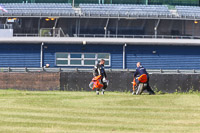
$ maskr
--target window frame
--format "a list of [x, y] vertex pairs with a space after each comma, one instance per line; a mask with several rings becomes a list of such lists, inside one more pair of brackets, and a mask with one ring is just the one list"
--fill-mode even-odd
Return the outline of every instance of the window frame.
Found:
[[[55, 66], [61, 66], [59, 67], [64, 66], [76, 66], [89, 67], [93, 66], [99, 62], [100, 58], [98, 60], [98, 54], [107, 54], [109, 55], [109, 59], [104, 59], [104, 60], [109, 62], [109, 65], [104, 65], [107, 67], [111, 67], [111, 54], [109, 53], [91, 53], [75, 52], [56, 52], [55, 55]], [[84, 61], [86, 60], [95, 60], [95, 64], [93, 65], [84, 65]], [[69, 64], [71, 63], [71, 60], [81, 60], [81, 64], [79, 65], [73, 65]], [[56, 63], [57, 59], [62, 60], [67, 60], [68, 62], [68, 64], [58, 64]], [[68, 54], [68, 58], [56, 58], [57, 53], [58, 54]], [[81, 54], [81, 58], [71, 58], [71, 54]], [[95, 54], [95, 58], [85, 58], [85, 54]]]

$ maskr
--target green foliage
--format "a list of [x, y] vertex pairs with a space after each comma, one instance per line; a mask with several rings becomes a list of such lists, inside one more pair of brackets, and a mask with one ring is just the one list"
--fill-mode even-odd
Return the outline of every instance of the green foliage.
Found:
[[186, 92], [183, 92], [181, 88], [182, 87], [177, 87], [179, 88], [175, 90], [174, 94], [200, 94], [199, 90], [195, 90], [193, 86]]
[[154, 89], [153, 88], [154, 92], [158, 95], [159, 94], [166, 94], [166, 93], [159, 89], [155, 86], [153, 87]]

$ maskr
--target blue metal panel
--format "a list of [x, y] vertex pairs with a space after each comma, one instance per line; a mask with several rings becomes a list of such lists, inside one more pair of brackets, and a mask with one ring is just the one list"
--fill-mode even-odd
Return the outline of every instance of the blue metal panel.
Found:
[[126, 67], [130, 69], [135, 68], [136, 68], [136, 63], [138, 62], [142, 62], [142, 63], [146, 68], [151, 69], [200, 69], [200, 47], [196, 46], [137, 46], [130, 46], [130, 45], [126, 47]]
[[1, 44], [0, 47], [0, 67], [40, 67], [40, 45], [30, 44]]
[[[111, 67], [109, 68], [115, 68], [122, 69], [123, 63], [123, 46], [121, 45], [76, 45], [68, 44], [70, 45], [58, 44], [45, 44], [44, 49], [44, 64], [50, 64], [51, 67], [56, 67], [55, 62], [55, 53], [58, 52], [73, 52], [90, 53], [110, 53], [111, 55]], [[80, 68], [92, 68], [90, 67], [77, 67]]]
[[[126, 46], [126, 68], [133, 69], [137, 66], [134, 65], [139, 61], [142, 62], [145, 67], [149, 69], [200, 69], [200, 47], [196, 46], [147, 46], [131, 45]], [[123, 46], [121, 45], [80, 45], [48, 44], [44, 44], [44, 64], [50, 64], [51, 67], [56, 67], [55, 62], [55, 52], [71, 52], [92, 53], [111, 53], [111, 68], [117, 68], [121, 69], [123, 65]], [[40, 45], [32, 44], [0, 44], [0, 67], [40, 67]], [[87, 66], [83, 68], [88, 68]]]

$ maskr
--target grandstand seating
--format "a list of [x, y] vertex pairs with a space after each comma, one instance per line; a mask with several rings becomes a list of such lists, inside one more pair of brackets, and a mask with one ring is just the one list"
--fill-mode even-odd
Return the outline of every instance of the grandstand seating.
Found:
[[[99, 4], [99, 2], [103, 4], [104, 1], [104, 4], [146, 4], [148, 2], [149, 5], [176, 5], [193, 6], [199, 6], [199, 0], [147, 0], [149, 1], [145, 0], [102, 0], [74, 0], [75, 5], [77, 5], [77, 6], [81, 3], [92, 3]], [[72, 0], [0, 0], [1, 3], [71, 3], [74, 1]]]
[[196, 18], [200, 18], [200, 7], [192, 6], [176, 6], [177, 11], [180, 17], [191, 18], [189, 17]]
[[[166, 5], [146, 5], [124, 4], [80, 4], [79, 7], [81, 11], [81, 14], [76, 14], [70, 3], [3, 3], [5, 4], [0, 4], [8, 10], [8, 12], [2, 12], [0, 9], [0, 16], [74, 16], [79, 15], [83, 16], [100, 17], [167, 17], [171, 17], [173, 13], [171, 13]], [[182, 18], [200, 18], [200, 7], [192, 6], [177, 6], [174, 8], [176, 8], [178, 15]]]
[[73, 16], [75, 13], [73, 9], [72, 8], [71, 4], [65, 3], [8, 3], [6, 4], [1, 4], [8, 10], [7, 14], [6, 12], [0, 12], [0, 15], [9, 16], [48, 16]]
[[140, 16], [159, 16], [157, 17], [161, 16], [163, 17], [164, 16], [166, 17], [172, 14], [169, 11], [167, 6], [165, 5], [143, 5], [119, 4], [80, 4], [79, 6], [81, 9], [83, 15], [90, 16], [109, 16], [113, 17], [115, 16], [124, 17], [128, 16], [133, 17], [138, 16], [142, 17]]

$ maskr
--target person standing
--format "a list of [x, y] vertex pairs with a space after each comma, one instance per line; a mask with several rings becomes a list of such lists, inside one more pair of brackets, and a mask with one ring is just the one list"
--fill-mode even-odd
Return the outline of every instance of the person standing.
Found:
[[[99, 63], [94, 66], [93, 72], [93, 76], [97, 76], [101, 75], [102, 79], [101, 77], [101, 81], [103, 85], [102, 91], [102, 95], [104, 95], [104, 93], [108, 85], [107, 76], [104, 68], [105, 60], [103, 59], [101, 59]], [[100, 89], [97, 89], [96, 92], [97, 95], [99, 95], [99, 93]]]

